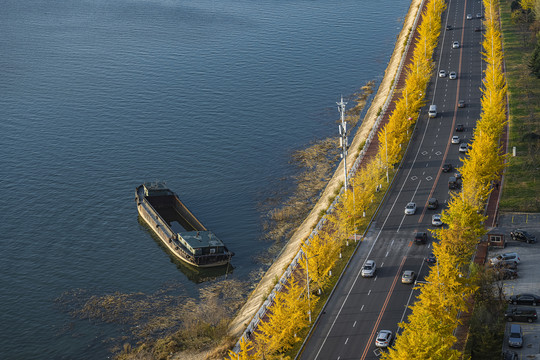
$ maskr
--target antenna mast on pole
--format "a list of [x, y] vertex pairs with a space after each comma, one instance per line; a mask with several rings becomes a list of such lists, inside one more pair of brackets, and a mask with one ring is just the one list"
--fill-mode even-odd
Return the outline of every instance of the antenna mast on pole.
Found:
[[340, 146], [342, 149], [341, 157], [343, 158], [344, 162], [344, 181], [345, 189], [348, 188], [347, 169], [346, 163], [346, 159], [348, 151], [347, 123], [345, 121], [345, 105], [348, 103], [343, 101], [343, 96], [341, 96], [341, 101], [337, 103], [338, 107], [338, 111], [340, 112], [341, 123], [339, 126], [340, 142]]

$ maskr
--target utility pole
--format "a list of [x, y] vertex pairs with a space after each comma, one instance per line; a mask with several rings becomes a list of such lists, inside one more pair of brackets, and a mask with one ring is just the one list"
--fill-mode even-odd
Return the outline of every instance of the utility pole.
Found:
[[344, 181], [345, 189], [349, 188], [348, 187], [347, 170], [346, 161], [348, 146], [347, 128], [345, 120], [345, 105], [348, 103], [343, 101], [343, 96], [341, 96], [341, 101], [337, 103], [338, 107], [338, 111], [340, 112], [341, 123], [339, 126], [340, 142], [340, 146], [342, 149], [341, 157], [343, 158], [344, 164]]

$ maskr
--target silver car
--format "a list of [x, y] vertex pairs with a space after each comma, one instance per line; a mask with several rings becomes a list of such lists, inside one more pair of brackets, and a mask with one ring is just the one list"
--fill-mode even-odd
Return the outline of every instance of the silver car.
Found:
[[432, 216], [432, 225], [435, 226], [442, 226], [441, 215], [439, 214], [435, 214], [433, 215]]
[[393, 335], [392, 331], [386, 330], [382, 330], [378, 332], [375, 343], [375, 346], [382, 348], [386, 348], [386, 347], [390, 346], [391, 340], [392, 342]]
[[376, 265], [375, 261], [371, 260], [367, 260], [364, 264], [364, 265], [361, 272], [362, 277], [372, 277], [375, 275], [376, 269]]
[[415, 282], [416, 276], [415, 272], [411, 270], [407, 270], [403, 272], [402, 279], [402, 283], [407, 284], [411, 284]]
[[405, 215], [414, 215], [416, 211], [416, 204], [414, 202], [410, 202], [406, 205], [405, 210]]

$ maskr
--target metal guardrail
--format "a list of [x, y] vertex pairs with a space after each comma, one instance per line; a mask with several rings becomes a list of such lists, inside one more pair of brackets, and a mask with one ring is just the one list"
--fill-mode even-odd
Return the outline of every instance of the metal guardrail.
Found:
[[[347, 176], [354, 176], [365, 155], [369, 146], [376, 135], [380, 124], [386, 112], [391, 101], [398, 82], [396, 80], [400, 78], [409, 48], [413, 38], [414, 31], [410, 32], [407, 42], [390, 91], [383, 105], [382, 110], [378, 116], [367, 138], [363, 148], [360, 152], [349, 172]], [[280, 290], [290, 277], [298, 265], [299, 261], [304, 255], [304, 251], [300, 249], [279, 280], [252, 319], [244, 331], [240, 339], [252, 333], [266, 312], [275, 297], [275, 293]], [[315, 236], [322, 227], [326, 221], [325, 216], [331, 213], [344, 190], [343, 186], [338, 195], [327, 210], [326, 215], [321, 218], [308, 237], [307, 242]], [[416, 29], [424, 4], [426, 0], [422, 0], [417, 12], [413, 25], [410, 29]], [[239, 339], [232, 351], [238, 353], [240, 349]]]

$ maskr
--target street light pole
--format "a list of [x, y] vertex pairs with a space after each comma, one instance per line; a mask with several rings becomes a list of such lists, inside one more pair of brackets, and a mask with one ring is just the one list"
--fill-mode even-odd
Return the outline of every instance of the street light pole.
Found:
[[313, 256], [308, 258], [307, 255], [308, 254], [304, 252], [304, 253], [306, 260], [306, 283], [307, 287], [308, 303], [308, 314], [310, 325], [312, 321], [311, 314], [310, 293], [309, 282], [309, 259], [310, 259], [315, 257], [319, 255], [315, 255]]
[[338, 107], [338, 111], [340, 112], [341, 124], [339, 125], [340, 143], [340, 147], [342, 148], [342, 152], [341, 156], [344, 161], [344, 180], [345, 190], [348, 187], [347, 170], [346, 162], [348, 145], [347, 128], [345, 120], [345, 105], [348, 103], [343, 101], [343, 96], [341, 96], [341, 101], [337, 103]]

